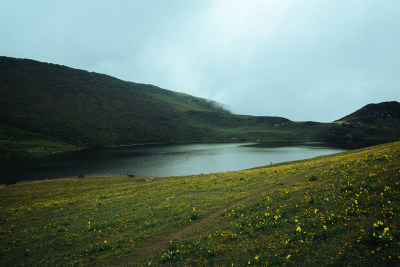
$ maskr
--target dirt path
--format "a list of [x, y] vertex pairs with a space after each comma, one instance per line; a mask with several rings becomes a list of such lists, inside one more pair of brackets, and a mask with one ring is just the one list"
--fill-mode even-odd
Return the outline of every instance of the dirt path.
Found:
[[[155, 239], [147, 243], [137, 247], [129, 256], [130, 257], [126, 259], [119, 263], [112, 266], [125, 266], [129, 264], [135, 265], [134, 264], [144, 260], [153, 256], [169, 246], [170, 242], [176, 240], [181, 240], [188, 237], [188, 235], [195, 233], [195, 230], [204, 226], [212, 220], [227, 210], [233, 209], [245, 203], [263, 195], [273, 192], [273, 191], [292, 184], [304, 177], [311, 174], [317, 170], [313, 169], [306, 172], [300, 175], [296, 176], [289, 180], [281, 184], [272, 187], [267, 190], [258, 193], [244, 198], [237, 201], [230, 205], [217, 210], [207, 215], [199, 220], [197, 220], [183, 228]], [[326, 165], [320, 166], [325, 167]]]

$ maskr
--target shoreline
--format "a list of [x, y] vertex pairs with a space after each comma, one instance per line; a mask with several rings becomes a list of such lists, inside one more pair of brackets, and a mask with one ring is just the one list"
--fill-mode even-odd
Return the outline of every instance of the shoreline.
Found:
[[79, 147], [48, 152], [31, 153], [24, 151], [14, 151], [17, 153], [22, 153], [7, 157], [1, 158], [0, 157], [0, 161], [16, 160], [20, 160], [32, 158], [42, 157], [54, 154], [84, 150], [88, 149], [103, 148], [135, 147], [137, 146], [156, 145], [178, 145], [201, 144], [221, 144], [250, 143], [261, 144], [279, 142], [320, 142], [328, 144], [336, 143], [337, 144], [341, 144], [361, 142], [376, 141], [382, 141], [382, 143], [390, 142], [394, 142], [400, 140], [400, 139], [386, 138], [365, 138], [363, 139], [340, 139], [336, 140], [326, 139], [284, 139], [256, 140], [236, 141], [232, 140], [228, 141], [202, 141], [180, 142], [170, 142], [164, 143], [160, 142], [142, 143], [123, 144], [119, 145], [95, 146], [89, 146]]

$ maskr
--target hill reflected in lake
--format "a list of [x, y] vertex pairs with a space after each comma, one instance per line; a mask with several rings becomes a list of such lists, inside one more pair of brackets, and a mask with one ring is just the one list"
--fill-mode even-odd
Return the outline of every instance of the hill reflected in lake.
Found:
[[239, 170], [276, 163], [301, 159], [341, 152], [347, 150], [343, 148], [328, 147], [320, 143], [281, 143], [272, 145], [246, 143], [248, 144], [196, 144], [174, 145], [153, 145], [126, 147], [88, 149], [64, 153], [55, 154], [44, 157], [20, 160], [12, 160], [0, 162], [0, 179], [4, 182], [12, 180], [34, 180], [75, 176], [79, 174], [90, 175], [122, 175], [133, 174], [137, 176], [173, 176], [220, 172]]

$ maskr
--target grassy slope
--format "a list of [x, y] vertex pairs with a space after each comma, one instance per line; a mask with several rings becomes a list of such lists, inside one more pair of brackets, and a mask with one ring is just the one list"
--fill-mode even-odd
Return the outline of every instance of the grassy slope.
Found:
[[384, 102], [376, 104], [369, 104], [354, 112], [338, 120], [338, 121], [353, 122], [358, 122], [369, 123], [377, 121], [381, 121], [400, 120], [400, 107], [399, 102], [395, 101], [389, 102]]
[[68, 150], [76, 149], [76, 146], [63, 140], [61, 140], [47, 136], [27, 131], [14, 127], [4, 124], [0, 124], [0, 159], [43, 154], [51, 153]]
[[110, 76], [73, 69], [62, 66], [37, 62], [29, 60], [22, 60], [0, 57], [0, 123], [13, 126], [20, 129], [60, 138], [75, 144], [95, 146], [153, 142], [168, 142], [175, 141], [175, 136], [186, 129], [188, 122], [194, 123], [184, 118], [184, 111], [190, 110], [227, 113], [211, 101], [158, 88], [154, 86], [121, 81]]
[[73, 178], [21, 183], [9, 188], [0, 188], [0, 265], [55, 265], [129, 263], [133, 265], [161, 264], [181, 266], [185, 264], [200, 265], [229, 265], [266, 264], [277, 265], [287, 263], [293, 265], [400, 265], [400, 141], [355, 151], [242, 171], [192, 176], [158, 178], [146, 181], [142, 178], [116, 177], [87, 177], [83, 179]]
[[224, 110], [214, 102], [200, 98], [159, 88], [155, 86], [122, 81], [106, 75], [98, 74], [57, 65], [27, 60], [0, 57], [0, 123], [19, 129], [59, 139], [80, 146], [93, 146], [116, 145], [139, 143], [169, 143], [201, 141], [227, 141], [236, 136], [241, 139], [246, 138], [246, 131], [236, 131], [238, 126], [251, 127], [271, 127], [271, 122], [286, 123], [288, 119], [273, 117], [258, 118], [247, 116], [236, 116]]

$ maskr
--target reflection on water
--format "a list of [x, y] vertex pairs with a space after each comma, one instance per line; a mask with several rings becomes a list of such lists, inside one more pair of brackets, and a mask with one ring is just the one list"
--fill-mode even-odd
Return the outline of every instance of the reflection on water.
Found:
[[272, 141], [260, 143], [250, 144], [247, 146], [262, 147], [271, 147], [269, 148], [278, 147], [304, 146], [314, 147], [313, 146], [325, 147], [338, 148], [345, 150], [349, 150], [362, 148], [381, 144], [397, 140], [378, 139], [358, 140], [354, 140], [350, 140], [332, 141], [301, 141]]
[[0, 165], [0, 181], [4, 182], [12, 180], [30, 180], [76, 176], [80, 174], [89, 175], [122, 175], [133, 174], [137, 176], [171, 176], [219, 172], [245, 169], [281, 162], [301, 159], [341, 152], [347, 150], [346, 146], [330, 145], [314, 142], [273, 142], [262, 144], [196, 144], [174, 145], [156, 145], [110, 148], [98, 148], [55, 154], [43, 157], [31, 159], [2, 161]]

